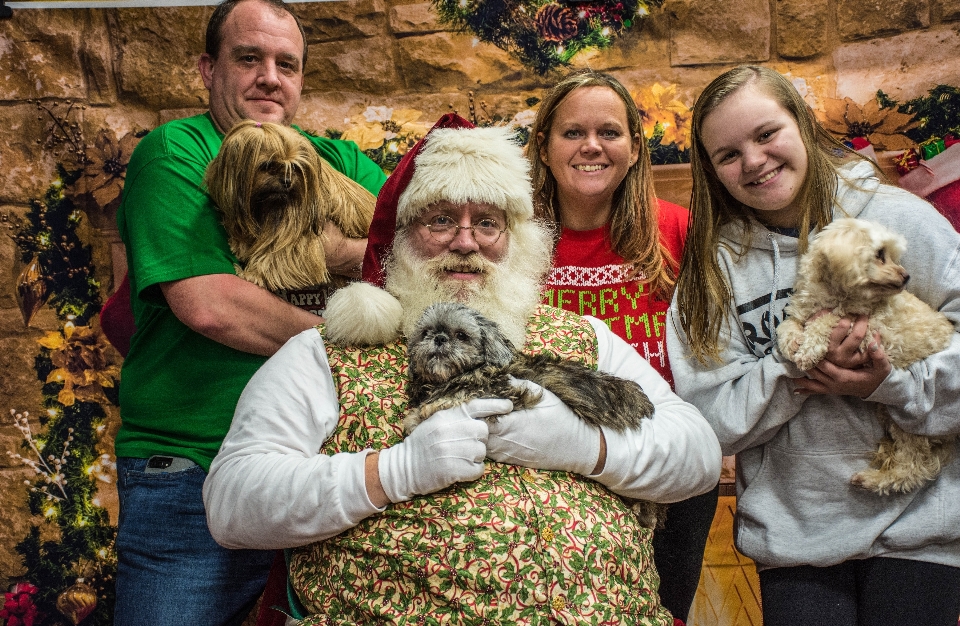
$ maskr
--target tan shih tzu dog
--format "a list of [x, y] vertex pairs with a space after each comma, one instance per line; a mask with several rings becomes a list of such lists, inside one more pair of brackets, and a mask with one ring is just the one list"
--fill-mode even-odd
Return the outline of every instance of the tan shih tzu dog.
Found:
[[[864, 351], [876, 332], [892, 366], [902, 368], [946, 348], [950, 343], [955, 329], [947, 318], [904, 289], [910, 276], [898, 262], [906, 246], [904, 238], [879, 224], [858, 219], [845, 218], [836, 220], [824, 228], [812, 241], [809, 249], [799, 261], [798, 276], [785, 312], [787, 318], [777, 327], [778, 345], [783, 355], [805, 371], [814, 367], [825, 357], [832, 329], [845, 315], [865, 315], [869, 317], [868, 333], [860, 349]], [[909, 492], [936, 478], [951, 454], [953, 438], [934, 438], [906, 433], [891, 419], [882, 405], [877, 404], [879, 418], [888, 436], [880, 442], [869, 469], [854, 474], [850, 483], [882, 495]], [[812, 319], [815, 314], [825, 309], [831, 312]]]
[[248, 120], [236, 124], [226, 135], [219, 152], [206, 171], [205, 182], [209, 195], [222, 214], [231, 250], [240, 262], [238, 275], [271, 291], [305, 289], [332, 282], [325, 262], [323, 229], [327, 220], [331, 220], [347, 238], [366, 238], [375, 205], [375, 197], [360, 185], [337, 171], [319, 156], [310, 141], [291, 127]]
[[[408, 434], [437, 411], [453, 407], [476, 398], [506, 398], [513, 402], [515, 410], [531, 408], [541, 401], [542, 395], [526, 387], [513, 385], [513, 379], [529, 380], [552, 392], [582, 419], [593, 426], [605, 426], [618, 431], [639, 426], [642, 420], [653, 415], [654, 407], [641, 387], [637, 384], [546, 353], [532, 356], [519, 352], [494, 323], [473, 309], [458, 303], [445, 302], [432, 305], [424, 312], [408, 342], [409, 374], [408, 394], [409, 402], [404, 426]], [[641, 523], [651, 529], [664, 519], [665, 506], [634, 499], [631, 503]]]

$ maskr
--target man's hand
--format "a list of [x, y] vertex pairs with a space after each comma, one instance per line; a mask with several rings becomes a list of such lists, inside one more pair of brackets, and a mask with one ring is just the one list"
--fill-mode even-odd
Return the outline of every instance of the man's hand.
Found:
[[[379, 452], [377, 464], [380, 483], [385, 496], [393, 503], [409, 500], [415, 496], [427, 494], [443, 489], [457, 482], [477, 480], [485, 472], [484, 459], [487, 455], [488, 425], [482, 418], [507, 413], [512, 410], [512, 402], [504, 399], [477, 399], [468, 403], [437, 412], [417, 427], [403, 442]], [[383, 506], [374, 493], [367, 493], [376, 506]]]
[[499, 462], [545, 470], [557, 470], [574, 472], [587, 476], [598, 472], [602, 435], [600, 429], [585, 422], [551, 392], [529, 381], [519, 379], [516, 384], [543, 391], [541, 402], [531, 409], [514, 411], [498, 418], [496, 422], [490, 424], [486, 455]]
[[366, 247], [367, 239], [355, 239], [347, 238], [332, 220], [327, 219], [323, 231], [324, 251], [326, 264], [330, 273], [357, 279], [361, 278], [361, 269]]
[[875, 334], [866, 351], [861, 351], [860, 346], [868, 331], [869, 319], [865, 316], [858, 316], [853, 319], [846, 317], [842, 319], [833, 330], [826, 356], [817, 366], [807, 372], [808, 378], [793, 379], [795, 385], [794, 394], [820, 394], [849, 395], [864, 398], [872, 394], [889, 374], [892, 368], [881, 345], [879, 335]]

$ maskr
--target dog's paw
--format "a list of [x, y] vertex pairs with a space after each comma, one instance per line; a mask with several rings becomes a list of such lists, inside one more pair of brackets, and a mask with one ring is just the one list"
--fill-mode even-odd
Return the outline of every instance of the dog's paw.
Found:
[[403, 421], [404, 434], [410, 435], [416, 428], [421, 423], [427, 418], [422, 415], [419, 409], [415, 408], [413, 409], [409, 409]]
[[802, 349], [795, 352], [793, 360], [796, 365], [800, 370], [805, 371], [813, 369], [822, 359], [823, 355], [819, 354], [815, 351], [803, 350]]
[[851, 485], [884, 496], [903, 493], [909, 493], [921, 487], [927, 480], [921, 477], [875, 469], [869, 469], [857, 473], [850, 480]]
[[784, 356], [793, 362], [796, 362], [796, 355], [802, 343], [802, 336], [791, 337], [780, 342], [780, 351]]
[[828, 344], [817, 340], [808, 334], [794, 354], [793, 360], [798, 368], [803, 371], [807, 371], [815, 367], [826, 355]]
[[802, 327], [792, 319], [786, 319], [777, 329], [777, 343], [781, 354], [791, 362], [795, 362], [795, 356], [801, 345], [803, 340], [803, 334]]

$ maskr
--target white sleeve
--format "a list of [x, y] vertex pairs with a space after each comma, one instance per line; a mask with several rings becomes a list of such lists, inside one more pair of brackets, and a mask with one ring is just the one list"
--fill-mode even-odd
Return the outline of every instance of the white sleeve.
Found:
[[240, 398], [231, 427], [212, 466], [202, 489], [209, 528], [216, 541], [227, 548], [274, 549], [295, 547], [331, 537], [358, 524], [364, 518], [381, 511], [370, 502], [364, 482], [364, 460], [369, 451], [329, 455], [319, 454], [320, 447], [336, 427], [339, 416], [339, 403], [320, 332], [312, 328], [293, 337], [257, 371], [246, 386]]
[[659, 373], [628, 344], [610, 331], [604, 322], [591, 317], [586, 317], [594, 327], [598, 339], [599, 370], [638, 383], [654, 405], [655, 413], [638, 427], [620, 433], [603, 427], [607, 447], [605, 469], [599, 475], [590, 476], [621, 496], [665, 503], [675, 502], [704, 493], [715, 487], [719, 480], [721, 467], [720, 446], [714, 431], [696, 408], [678, 397]]

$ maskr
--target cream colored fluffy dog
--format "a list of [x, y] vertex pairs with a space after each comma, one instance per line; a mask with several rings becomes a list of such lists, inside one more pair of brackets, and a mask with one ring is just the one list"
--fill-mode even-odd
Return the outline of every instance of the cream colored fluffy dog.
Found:
[[337, 171], [320, 157], [309, 140], [290, 127], [248, 120], [239, 123], [227, 133], [217, 156], [208, 167], [205, 178], [207, 190], [221, 214], [231, 250], [242, 264], [237, 268], [239, 276], [271, 291], [305, 289], [332, 282], [325, 263], [323, 229], [327, 220], [332, 220], [348, 238], [366, 238], [375, 205], [375, 197], [363, 187]]
[[[778, 344], [782, 354], [804, 371], [815, 367], [826, 355], [830, 333], [845, 315], [865, 315], [869, 317], [868, 333], [860, 350], [865, 349], [877, 332], [892, 367], [902, 368], [948, 347], [955, 329], [947, 318], [904, 289], [910, 277], [898, 262], [905, 249], [905, 239], [879, 224], [858, 219], [846, 218], [833, 221], [817, 235], [799, 262], [798, 275], [784, 320], [777, 329]], [[851, 479], [852, 484], [884, 495], [894, 492], [909, 492], [936, 478], [951, 452], [953, 438], [931, 438], [907, 433], [894, 423], [882, 406], [878, 404], [879, 419], [887, 432], [871, 462], [871, 468], [857, 473]], [[816, 313], [825, 309], [831, 312], [811, 320]]]

